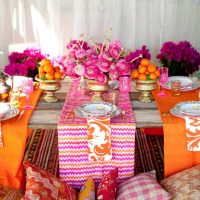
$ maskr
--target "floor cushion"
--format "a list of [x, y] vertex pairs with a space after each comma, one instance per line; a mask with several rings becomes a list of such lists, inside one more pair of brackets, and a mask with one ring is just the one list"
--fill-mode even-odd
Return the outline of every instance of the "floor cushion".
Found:
[[193, 167], [177, 173], [161, 181], [160, 183], [164, 189], [168, 191], [172, 196], [172, 199], [175, 200], [186, 199], [195, 200], [199, 200], [200, 198], [200, 165]]
[[108, 173], [104, 175], [99, 184], [97, 188], [97, 200], [115, 200], [116, 193], [117, 187], [118, 170], [118, 168], [115, 168]]
[[87, 200], [85, 199], [91, 200], [95, 200], [95, 184], [93, 178], [91, 178], [91, 177], [87, 179], [85, 183], [82, 187], [78, 195], [78, 200]]
[[119, 184], [117, 194], [117, 200], [127, 200], [131, 199], [138, 200], [166, 200], [170, 199], [170, 197], [169, 193], [164, 190], [158, 183], [156, 179], [156, 173], [154, 169], [153, 171], [149, 172], [142, 173], [132, 177], [125, 181]]
[[70, 200], [76, 200], [77, 198], [77, 194], [75, 190], [70, 186], [63, 182], [53, 175], [27, 161], [24, 161], [24, 165], [26, 170], [26, 187], [25, 196], [22, 198], [25, 200], [29, 200], [29, 199], [33, 200], [38, 199], [44, 199], [53, 200], [57, 199]]

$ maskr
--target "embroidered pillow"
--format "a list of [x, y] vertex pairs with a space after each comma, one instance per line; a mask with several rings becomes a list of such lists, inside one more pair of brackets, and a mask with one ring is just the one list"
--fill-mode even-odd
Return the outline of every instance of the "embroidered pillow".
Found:
[[114, 200], [115, 198], [117, 187], [118, 170], [118, 168], [115, 168], [115, 169], [111, 171], [107, 174], [104, 176], [103, 177], [98, 186], [97, 191], [97, 200]]
[[150, 171], [152, 172], [147, 172], [139, 174], [119, 184], [117, 194], [117, 200], [122, 200], [135, 199], [141, 200], [139, 199], [146, 200], [166, 200], [170, 199], [170, 195], [159, 185], [156, 179], [156, 176], [155, 171]]
[[37, 167], [29, 162], [28, 161], [24, 161], [24, 165], [26, 170], [26, 188], [25, 195], [23, 199], [25, 200], [44, 199], [52, 200], [59, 199], [72, 200], [76, 200], [77, 198], [77, 194], [75, 190], [70, 186], [64, 183], [58, 179], [58, 178], [42, 169]]
[[193, 167], [177, 173], [165, 179], [160, 182], [161, 186], [171, 194], [174, 200], [185, 199], [186, 199], [187, 196], [187, 199], [200, 199], [200, 165]]
[[95, 200], [95, 184], [93, 178], [88, 178], [87, 180], [81, 189], [78, 195], [78, 200], [87, 200], [85, 199], [91, 200]]

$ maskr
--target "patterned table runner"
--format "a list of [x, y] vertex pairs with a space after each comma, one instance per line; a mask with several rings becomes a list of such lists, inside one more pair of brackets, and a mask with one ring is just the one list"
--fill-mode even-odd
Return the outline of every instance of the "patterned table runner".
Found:
[[[187, 147], [187, 143], [186, 130], [185, 120], [181, 118], [173, 116], [164, 116], [163, 117], [161, 113], [162, 122], [163, 120], [164, 138], [164, 173], [165, 177], [169, 176], [175, 173], [191, 167], [200, 164], [200, 152], [188, 151]], [[153, 94], [160, 113], [169, 112], [171, 108], [173, 108], [177, 103], [185, 101], [196, 101], [197, 97], [196, 90], [184, 92], [182, 92], [180, 96], [174, 97], [169, 90], [164, 90], [167, 95], [166, 97], [159, 96], [157, 95], [159, 91], [154, 90]]]
[[80, 105], [85, 103], [90, 102], [91, 97], [86, 95], [81, 91], [75, 92], [73, 88], [73, 84], [71, 84], [68, 91], [64, 105], [62, 111], [58, 125], [58, 137], [59, 159], [59, 170], [60, 178], [65, 182], [76, 188], [80, 188], [88, 177], [92, 176], [97, 184], [102, 177], [103, 174], [118, 166], [119, 170], [119, 182], [129, 177], [133, 176], [134, 170], [134, 160], [135, 138], [135, 132], [136, 128], [135, 124], [135, 120], [133, 116], [132, 108], [128, 93], [120, 93], [118, 106], [123, 109], [124, 109], [126, 114], [125, 119], [123, 119], [122, 115], [115, 117], [111, 119], [111, 132], [112, 154], [112, 161], [96, 162], [90, 162], [88, 157], [87, 123], [86, 119], [71, 115], [75, 108]]

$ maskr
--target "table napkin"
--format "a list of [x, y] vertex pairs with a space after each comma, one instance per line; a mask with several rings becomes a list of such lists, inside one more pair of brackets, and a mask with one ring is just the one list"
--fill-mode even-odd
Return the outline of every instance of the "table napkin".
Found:
[[88, 117], [87, 120], [88, 140], [88, 149], [89, 161], [110, 161], [112, 158], [111, 139], [111, 134], [110, 117], [108, 116], [104, 117]]
[[200, 117], [191, 117], [185, 116], [186, 130], [187, 146], [187, 150], [190, 151], [200, 151]]

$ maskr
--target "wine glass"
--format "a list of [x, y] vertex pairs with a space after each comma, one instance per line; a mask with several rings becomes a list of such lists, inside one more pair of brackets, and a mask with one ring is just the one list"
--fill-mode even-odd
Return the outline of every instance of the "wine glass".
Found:
[[34, 108], [32, 107], [34, 106], [30, 105], [29, 100], [30, 95], [33, 91], [33, 79], [31, 78], [26, 78], [28, 79], [24, 79], [22, 82], [22, 91], [25, 95], [26, 93], [26, 105], [22, 107], [24, 108], [22, 109], [28, 110]]
[[168, 68], [166, 67], [161, 67], [160, 70], [160, 78], [161, 92], [157, 94], [159, 95], [157, 96], [167, 96], [164, 91], [164, 85], [167, 81], [168, 83]]

